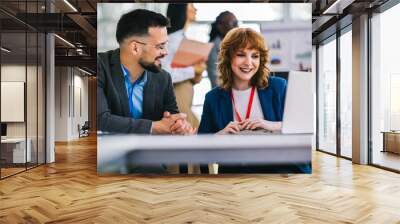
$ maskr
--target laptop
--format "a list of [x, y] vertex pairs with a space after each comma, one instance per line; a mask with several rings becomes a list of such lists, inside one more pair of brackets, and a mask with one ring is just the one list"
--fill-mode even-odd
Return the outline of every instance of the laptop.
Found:
[[314, 103], [315, 99], [314, 86], [314, 80], [311, 72], [290, 71], [288, 79], [285, 101], [283, 118], [282, 125], [282, 134], [310, 134], [314, 133]]

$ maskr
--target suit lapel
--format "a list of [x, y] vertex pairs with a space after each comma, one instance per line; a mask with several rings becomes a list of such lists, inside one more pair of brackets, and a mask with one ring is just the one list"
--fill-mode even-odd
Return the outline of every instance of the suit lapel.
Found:
[[[257, 89], [259, 99], [264, 117], [264, 119], [273, 121], [274, 116], [272, 112], [273, 112], [272, 108], [272, 92], [268, 86], [266, 89], [260, 90], [262, 89]], [[269, 108], [271, 109], [268, 109]]]
[[120, 60], [120, 56], [119, 49], [115, 51], [114, 51], [111, 59], [112, 69], [112, 76], [113, 82], [118, 93], [123, 112], [125, 116], [130, 116], [130, 111], [128, 101], [128, 97], [126, 92], [126, 88], [125, 84], [124, 75], [123, 76]]
[[221, 89], [222, 93], [220, 97], [221, 115], [220, 119], [222, 122], [221, 126], [222, 126], [223, 129], [230, 121], [233, 121], [233, 109], [232, 102], [230, 97], [229, 92]]

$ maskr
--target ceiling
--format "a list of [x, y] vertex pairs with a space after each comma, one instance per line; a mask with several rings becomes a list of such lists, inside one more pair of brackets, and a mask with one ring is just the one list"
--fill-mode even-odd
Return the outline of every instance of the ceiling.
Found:
[[[101, 2], [132, 2], [134, 1], [92, 0], [1, 0], [0, 5], [0, 19], [2, 32], [5, 33], [2, 38], [9, 38], [2, 41], [6, 41], [15, 43], [7, 47], [18, 51], [18, 46], [24, 46], [25, 40], [17, 37], [18, 33], [27, 29], [32, 31], [47, 32], [55, 32], [60, 38], [55, 38], [55, 43], [56, 65], [69, 65], [79, 66], [94, 73], [96, 72], [96, 51], [97, 37], [96, 33], [97, 23], [96, 3]], [[253, 2], [261, 2], [280, 3], [284, 2], [297, 3], [312, 3], [312, 28], [313, 44], [317, 43], [333, 33], [338, 27], [348, 25], [353, 17], [368, 10], [373, 10], [388, 1], [385, 0], [285, 0], [271, 0], [267, 1], [250, 1]], [[28, 53], [33, 51], [30, 47], [35, 48], [35, 43], [28, 44]], [[52, 7], [53, 13], [48, 13]], [[208, 0], [204, 2], [213, 2], [212, 0]], [[138, 1], [141, 2], [150, 2], [148, 1]]]
[[[96, 73], [96, 55], [97, 35], [96, 0], [68, 0], [67, 3], [62, 0], [0, 0], [0, 19], [2, 34], [2, 46], [6, 46], [12, 52], [2, 59], [16, 63], [19, 60], [24, 59], [26, 54], [30, 58], [35, 55], [37, 50], [41, 50], [43, 45], [32, 43], [37, 41], [31, 40], [35, 35], [29, 34], [30, 32], [35, 33], [51, 32], [57, 34], [55, 38], [55, 61], [56, 65], [78, 66], [94, 74]], [[25, 35], [20, 35], [26, 31], [28, 34], [25, 41]], [[49, 13], [51, 8], [52, 13]], [[25, 45], [27, 47], [25, 52]]]

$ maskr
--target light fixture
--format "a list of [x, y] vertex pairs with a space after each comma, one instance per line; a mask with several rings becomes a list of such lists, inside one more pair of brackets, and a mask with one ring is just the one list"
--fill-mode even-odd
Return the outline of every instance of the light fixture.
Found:
[[78, 67], [77, 66], [78, 70], [79, 70], [84, 73], [90, 76], [92, 75], [92, 74], [85, 70]]
[[74, 48], [75, 48], [75, 45], [74, 45], [65, 39], [60, 36], [56, 34], [53, 35], [68, 45]]
[[326, 15], [329, 14], [342, 14], [344, 9], [354, 2], [356, 0], [337, 0], [326, 9], [324, 11], [322, 14]]
[[64, 0], [64, 1], [73, 11], [78, 12], [78, 10], [69, 2], [67, 1], [69, 0]]
[[7, 53], [10, 53], [12, 51], [4, 47], [1, 47], [1, 51], [3, 51]]
[[83, 49], [79, 48], [77, 48], [76, 51], [78, 55], [87, 55], [84, 51]]

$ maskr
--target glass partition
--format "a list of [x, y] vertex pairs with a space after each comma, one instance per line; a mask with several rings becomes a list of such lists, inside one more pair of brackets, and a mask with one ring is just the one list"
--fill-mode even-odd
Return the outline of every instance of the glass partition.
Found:
[[28, 168], [37, 165], [37, 117], [37, 102], [37, 90], [38, 92], [37, 84], [38, 66], [37, 68], [38, 57], [37, 46], [38, 36], [36, 32], [27, 32], [27, 47], [28, 51], [27, 72], [27, 89], [26, 100], [27, 108], [26, 106], [27, 114], [27, 139], [28, 145], [27, 149], [30, 150], [29, 159], [27, 165]]
[[[1, 112], [1, 122], [6, 128], [2, 134], [1, 145], [1, 178], [26, 170], [26, 161], [30, 162], [31, 152], [29, 149], [30, 143], [27, 139], [26, 99], [27, 81], [27, 35], [25, 25], [17, 22], [12, 25], [2, 22], [1, 33], [1, 104], [0, 108]], [[0, 16], [3, 21], [6, 19], [13, 21], [12, 18], [5, 14], [0, 12]], [[20, 3], [19, 7], [23, 8], [24, 3]]]
[[336, 154], [336, 84], [336, 41], [335, 37], [331, 37], [332, 40], [324, 44], [319, 46], [318, 51], [318, 113], [318, 149], [328, 152]]
[[[29, 13], [39, 13], [44, 12], [45, 1], [2, 1], [0, 7], [6, 7], [15, 12], [8, 14], [0, 11], [0, 35], [1, 55], [0, 59], [1, 73], [0, 79], [1, 83], [1, 118], [2, 136], [0, 148], [0, 179], [36, 166], [45, 162], [45, 70], [44, 68], [46, 56], [45, 47], [45, 35], [34, 27], [24, 22]], [[33, 19], [39, 18], [33, 15]]]
[[46, 54], [45, 47], [46, 43], [45, 34], [39, 32], [38, 37], [38, 61], [37, 68], [38, 72], [37, 77], [37, 116], [38, 114], [37, 121], [37, 131], [38, 129], [37, 138], [37, 161], [39, 165], [45, 163], [46, 154], [45, 147], [45, 102], [46, 96], [45, 98], [46, 90], [45, 92], [46, 86], [45, 81], [46, 81], [45, 77]]
[[340, 134], [341, 144], [340, 151], [342, 156], [350, 158], [352, 157], [352, 37], [351, 26], [349, 31], [341, 35], [340, 40], [340, 120], [341, 124], [340, 125], [341, 129]]

